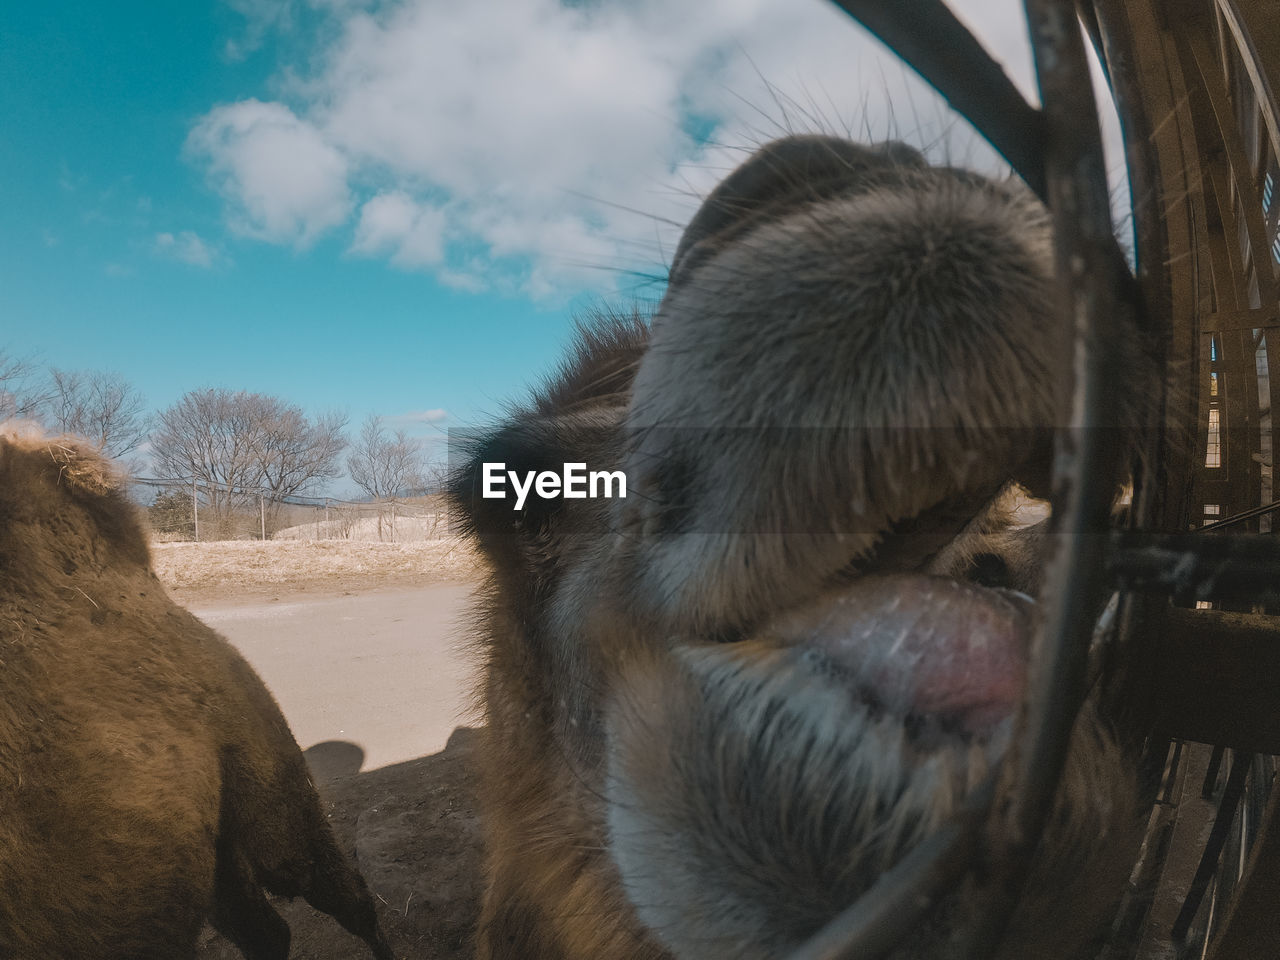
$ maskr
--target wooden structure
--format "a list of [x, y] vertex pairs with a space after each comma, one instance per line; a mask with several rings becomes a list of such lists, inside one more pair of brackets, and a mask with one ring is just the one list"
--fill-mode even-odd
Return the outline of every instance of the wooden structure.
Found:
[[1270, 414], [1280, 383], [1269, 376], [1273, 363], [1280, 363], [1280, 234], [1280, 8], [1271, 0], [1113, 0], [1098, 5], [1090, 26], [1116, 65], [1111, 77], [1125, 119], [1131, 157], [1141, 156], [1141, 170], [1135, 170], [1135, 220], [1147, 234], [1141, 243], [1166, 262], [1146, 284], [1150, 308], [1166, 315], [1173, 335], [1169, 357], [1177, 369], [1173, 386], [1194, 393], [1196, 425], [1185, 503], [1172, 497], [1165, 518], [1167, 526], [1180, 514], [1188, 526], [1270, 533], [1278, 492], [1273, 489], [1272, 458], [1280, 423]]

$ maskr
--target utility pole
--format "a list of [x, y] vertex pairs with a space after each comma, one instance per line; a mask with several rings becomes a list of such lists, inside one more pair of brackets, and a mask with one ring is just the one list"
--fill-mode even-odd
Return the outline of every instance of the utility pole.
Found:
[[263, 491], [260, 491], [260, 508], [261, 540], [265, 542], [265, 503]]
[[196, 481], [193, 477], [192, 485], [193, 491], [192, 501], [193, 499], [193, 511], [194, 541], [199, 542], [198, 502], [198, 491]]

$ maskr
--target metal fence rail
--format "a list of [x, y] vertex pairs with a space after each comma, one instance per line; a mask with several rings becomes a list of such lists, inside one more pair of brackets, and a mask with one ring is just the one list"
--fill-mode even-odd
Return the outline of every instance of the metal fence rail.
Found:
[[233, 487], [185, 478], [133, 477], [134, 498], [144, 509], [153, 537], [161, 541], [200, 541], [250, 539], [416, 541], [443, 538], [448, 532], [447, 511], [441, 495], [426, 491], [391, 499], [350, 500], [335, 497], [279, 496], [264, 487]]

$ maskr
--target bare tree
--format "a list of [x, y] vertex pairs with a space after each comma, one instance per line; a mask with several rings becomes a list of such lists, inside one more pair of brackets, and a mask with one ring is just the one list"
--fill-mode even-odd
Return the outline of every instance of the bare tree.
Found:
[[[352, 480], [369, 496], [380, 503], [389, 505], [391, 509], [389, 528], [393, 540], [395, 508], [399, 498], [408, 492], [422, 486], [426, 472], [421, 440], [410, 437], [403, 428], [389, 434], [381, 417], [371, 415], [362, 426], [359, 437], [347, 459], [347, 467]], [[383, 538], [384, 518], [382, 508], [378, 516], [379, 538]]]
[[157, 427], [152, 436], [152, 454], [157, 470], [170, 476], [194, 479], [203, 486], [209, 512], [225, 529], [233, 512], [252, 505], [256, 511], [260, 490], [271, 491], [274, 513], [279, 498], [302, 491], [313, 482], [337, 475], [339, 456], [346, 443], [341, 432], [346, 420], [333, 414], [310, 421], [298, 407], [275, 397], [251, 392], [209, 388], [190, 392], [157, 416]]
[[255, 423], [253, 451], [260, 473], [258, 484], [268, 490], [277, 511], [284, 497], [303, 492], [318, 480], [332, 478], [338, 474], [338, 458], [348, 444], [344, 432], [348, 419], [343, 415], [334, 412], [318, 416], [310, 422], [300, 408], [271, 396], [251, 394]]
[[207, 509], [215, 523], [226, 526], [234, 509], [247, 504], [249, 487], [256, 486], [257, 470], [252, 451], [252, 420], [239, 394], [219, 389], [190, 391], [157, 416], [157, 426], [152, 436], [152, 456], [157, 471], [167, 476], [197, 481], [204, 487], [205, 501], [201, 509]]
[[0, 349], [0, 421], [16, 417], [21, 418], [36, 417], [42, 404], [46, 398], [43, 392], [32, 387], [32, 383], [35, 366], [29, 361], [14, 356], [4, 349]]
[[128, 381], [118, 374], [98, 371], [71, 371], [51, 367], [48, 373], [49, 396], [41, 406], [46, 426], [84, 437], [106, 456], [118, 459], [135, 450], [147, 439], [151, 424], [146, 412], [144, 399]]

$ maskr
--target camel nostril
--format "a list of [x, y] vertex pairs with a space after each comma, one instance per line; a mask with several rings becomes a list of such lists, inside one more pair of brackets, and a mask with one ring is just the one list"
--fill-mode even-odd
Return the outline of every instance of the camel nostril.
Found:
[[985, 587], [998, 587], [1007, 586], [1009, 581], [1009, 571], [1007, 563], [1003, 557], [993, 553], [982, 553], [974, 556], [967, 574], [967, 579]]

